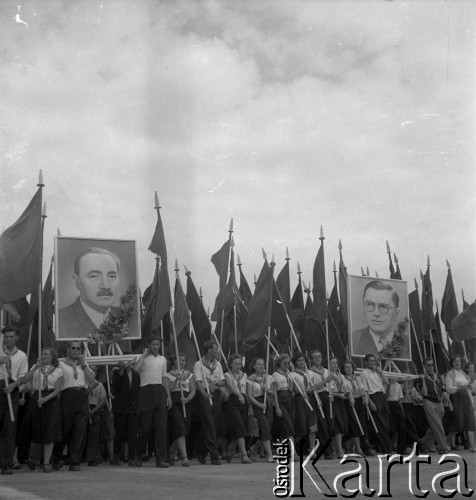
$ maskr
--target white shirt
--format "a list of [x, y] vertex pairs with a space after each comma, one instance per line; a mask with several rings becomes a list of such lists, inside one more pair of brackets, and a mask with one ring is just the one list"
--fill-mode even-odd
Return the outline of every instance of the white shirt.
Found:
[[[290, 374], [295, 384], [297, 384], [299, 387], [297, 394], [299, 394], [301, 392], [303, 396], [307, 396], [306, 395], [307, 390], [306, 385], [309, 386], [310, 384], [310, 378], [305, 375], [304, 376], [300, 373], [296, 372], [291, 372]], [[305, 384], [305, 379], [307, 379], [307, 381]], [[299, 393], [299, 388], [301, 391]]]
[[273, 375], [272, 375], [277, 385], [277, 390], [292, 390], [293, 388], [293, 384], [290, 372], [287, 373], [287, 376], [282, 374], [278, 372], [274, 372]]
[[[246, 394], [246, 388], [247, 376], [244, 372], [239, 382], [232, 374], [228, 372], [224, 375], [227, 380], [229, 380], [234, 387], [238, 389], [241, 394]], [[228, 388], [227, 388], [229, 393], [230, 392]]]
[[106, 392], [104, 387], [102, 383], [99, 382], [95, 388], [93, 389], [89, 389], [88, 399], [89, 405], [94, 406], [98, 406], [99, 402], [106, 398]]
[[80, 298], [80, 302], [82, 306], [86, 313], [97, 328], [104, 322], [110, 310], [110, 307], [105, 314], [102, 313], [93, 308], [88, 305], [81, 299]]
[[194, 374], [190, 373], [189, 374], [185, 380], [181, 380], [177, 383], [173, 389], [172, 388], [175, 381], [177, 377], [175, 373], [168, 372], [166, 375], [167, 379], [171, 381], [169, 385], [171, 389], [171, 392], [179, 392], [182, 390], [186, 392], [190, 392], [190, 382]]
[[[316, 385], [322, 383], [324, 379], [328, 378], [328, 370], [325, 368], [320, 367], [323, 371], [322, 370], [322, 374], [315, 371], [316, 369], [311, 367], [309, 371], [310, 378], [312, 385]], [[328, 385], [326, 384], [317, 391], [318, 393], [323, 392], [328, 390]]]
[[268, 375], [267, 380], [265, 385], [265, 378], [264, 376], [261, 382], [256, 380], [250, 379], [250, 377], [247, 378], [247, 383], [251, 388], [251, 393], [254, 398], [264, 395], [263, 387], [266, 385], [269, 388], [273, 386], [271, 385], [275, 382], [274, 378], [270, 375]]
[[[54, 390], [55, 386], [57, 380], [63, 377], [63, 371], [58, 367], [46, 376], [47, 382], [47, 390]], [[39, 367], [33, 374], [32, 382], [31, 382], [33, 390], [38, 391], [39, 387], [44, 391], [44, 384], [45, 376]], [[50, 366], [44, 368], [46, 372], [52, 367]]]
[[387, 401], [398, 401], [403, 398], [403, 391], [401, 386], [398, 382], [394, 382], [389, 384], [388, 394]]
[[385, 386], [382, 379], [381, 375], [376, 372], [369, 369], [365, 368], [360, 376], [362, 384], [369, 394], [373, 394], [376, 393], [381, 392], [385, 393]]
[[[15, 381], [24, 376], [28, 371], [28, 363], [26, 354], [22, 350], [18, 350], [15, 354], [10, 357], [11, 365], [10, 369], [11, 371], [11, 380]], [[0, 376], [1, 380], [5, 380], [7, 373], [7, 365], [3, 362], [0, 366]], [[6, 352], [6, 348], [4, 346], [4, 352]]]
[[165, 377], [167, 372], [166, 369], [167, 367], [166, 358], [160, 355], [155, 356], [150, 353], [144, 360], [142, 365], [139, 370], [140, 378], [140, 387], [143, 387], [147, 385], [155, 385], [163, 383], [163, 377]]
[[458, 370], [452, 369], [447, 373], [446, 378], [446, 389], [449, 394], [454, 394], [457, 392], [458, 388], [464, 386], [468, 384], [469, 380], [466, 375], [462, 370]]
[[194, 365], [193, 371], [195, 380], [203, 382], [202, 373], [202, 366], [203, 368], [203, 372], [207, 381], [212, 383], [216, 385], [219, 382], [224, 381], [224, 376], [222, 368], [220, 363], [218, 360], [215, 367], [211, 372], [199, 359]]
[[63, 374], [63, 380], [62, 391], [69, 388], [82, 387], [87, 388], [88, 385], [86, 381], [83, 368], [79, 364], [76, 367], [77, 378], [74, 378], [74, 368], [66, 363], [62, 360], [59, 360], [59, 367]]

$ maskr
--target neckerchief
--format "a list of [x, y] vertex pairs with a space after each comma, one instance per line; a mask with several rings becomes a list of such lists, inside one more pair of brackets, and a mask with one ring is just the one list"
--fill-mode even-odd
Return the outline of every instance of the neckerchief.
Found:
[[304, 386], [306, 390], [309, 384], [309, 379], [307, 373], [304, 372], [299, 369], [295, 368], [294, 371], [296, 373], [297, 373], [303, 377], [304, 381]]
[[207, 361], [205, 357], [202, 357], [201, 361], [204, 366], [210, 371], [210, 377], [213, 376], [213, 373], [215, 369], [216, 369], [218, 365], [218, 361], [215, 359], [214, 359], [210, 362]]
[[73, 369], [73, 373], [74, 379], [78, 380], [78, 374], [77, 370], [78, 362], [77, 360], [72, 360], [69, 358], [64, 358], [63, 362], [69, 366], [71, 366]]
[[340, 373], [336, 372], [333, 373], [329, 372], [334, 381], [334, 382], [337, 387], [337, 392], [339, 393], [343, 392], [342, 389], [343, 382], [342, 377], [342, 376]]
[[48, 376], [55, 371], [55, 367], [51, 365], [49, 366], [42, 366], [41, 365], [40, 370], [43, 375], [43, 390], [48, 390]]
[[276, 371], [285, 377], [287, 381], [288, 385], [288, 390], [291, 391], [293, 390], [293, 381], [289, 371], [290, 370], [282, 371], [280, 368]]
[[353, 392], [359, 394], [361, 394], [361, 389], [358, 384], [357, 381], [357, 377], [353, 374], [351, 375], [345, 375], [345, 378], [351, 382]]
[[179, 387], [183, 389], [185, 388], [185, 383], [188, 379], [190, 374], [191, 373], [186, 370], [185, 369], [181, 371], [174, 369], [169, 372], [170, 376], [171, 374], [176, 380], [178, 375], [182, 375], [184, 378], [181, 380], [179, 380]]
[[15, 345], [11, 351], [7, 351], [6, 347], [4, 345], [4, 351], [5, 355], [8, 359], [6, 365], [6, 367], [8, 379], [10, 379], [12, 375], [11, 366], [11, 357], [17, 353], [18, 349]]

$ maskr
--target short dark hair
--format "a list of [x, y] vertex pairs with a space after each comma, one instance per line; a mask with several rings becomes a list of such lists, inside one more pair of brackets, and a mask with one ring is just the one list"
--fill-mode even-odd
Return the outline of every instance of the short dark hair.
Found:
[[399, 298], [398, 294], [394, 289], [392, 286], [379, 280], [373, 280], [366, 285], [364, 289], [363, 296], [364, 297], [365, 297], [366, 291], [369, 289], [391, 291], [392, 293], [391, 298], [396, 308], [397, 307], [399, 306]]
[[463, 357], [460, 355], [455, 355], [451, 357], [450, 362], [450, 366], [453, 367], [453, 363], [458, 359], [463, 363]]
[[304, 352], [299, 351], [295, 353], [292, 359], [293, 364], [296, 364], [297, 360], [302, 357], [303, 359], [304, 357], [305, 362], [307, 362], [307, 358]]
[[433, 364], [433, 360], [434, 361], [432, 357], [428, 357], [424, 358], [423, 362], [425, 366], [427, 363], [428, 362], [432, 362]]
[[255, 369], [255, 366], [258, 361], [261, 360], [264, 362], [265, 362], [264, 358], [260, 357], [258, 357], [254, 358], [251, 362], [251, 365], [250, 365], [253, 370]]
[[19, 335], [19, 328], [13, 325], [9, 324], [9, 325], [4, 326], [1, 331], [4, 334], [11, 331], [15, 332], [16, 335]]
[[282, 363], [284, 360], [285, 359], [291, 359], [289, 355], [290, 354], [283, 353], [278, 356], [278, 357], [274, 359], [274, 364], [275, 370], [278, 368], [280, 368]]
[[341, 372], [345, 372], [344, 371], [346, 365], [351, 365], [353, 374], [356, 368], [356, 367], [355, 363], [351, 360], [347, 360], [342, 364], [341, 371]]
[[75, 275], [79, 275], [80, 262], [82, 258], [86, 255], [91, 254], [98, 254], [107, 255], [111, 257], [115, 262], [117, 267], [117, 271], [119, 274], [120, 266], [120, 260], [118, 256], [112, 252], [106, 249], [98, 247], [91, 247], [79, 253], [74, 262], [73, 268]]
[[77, 340], [71, 340], [72, 341], [68, 341], [66, 344], [67, 349], [71, 348], [72, 344], [74, 343], [78, 343], [80, 346], [82, 352], [83, 348], [81, 341]]
[[159, 341], [160, 343], [160, 337], [156, 335], [149, 335], [149, 336], [147, 340], [147, 345], [151, 345], [151, 343], [155, 341]]
[[374, 354], [370, 354], [370, 353], [365, 355], [364, 359], [365, 363], [366, 361], [367, 363], [370, 358], [375, 358], [376, 360], [376, 356]]
[[215, 344], [218, 348], [218, 343], [214, 340], [210, 339], [210, 340], [205, 341], [203, 345], [203, 350], [204, 348], [205, 353], [209, 351], [209, 349], [211, 349]]

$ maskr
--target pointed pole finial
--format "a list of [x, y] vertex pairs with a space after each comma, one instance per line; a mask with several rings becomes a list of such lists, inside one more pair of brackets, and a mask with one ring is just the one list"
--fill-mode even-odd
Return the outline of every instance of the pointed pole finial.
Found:
[[266, 261], [267, 257], [267, 256], [265, 251], [262, 247], [262, 253], [263, 259], [265, 259]]
[[435, 304], [437, 312], [438, 310], [438, 302], [435, 298]]
[[450, 264], [448, 260], [446, 258], [446, 264], [448, 268], [450, 268]]
[[297, 262], [297, 274], [300, 275], [301, 273], [301, 269], [300, 264], [301, 263]]
[[420, 277], [422, 281], [424, 280], [424, 276], [421, 270], [420, 271]]
[[185, 273], [186, 276], [190, 276], [191, 274], [191, 273], [185, 265], [182, 267], [184, 267]]
[[286, 255], [285, 260], [288, 261], [290, 260], [288, 247], [286, 247]]
[[320, 238], [321, 242], [325, 239], [324, 234], [323, 228], [321, 224], [320, 229], [320, 235], [319, 240]]
[[366, 272], [366, 276], [370, 276], [370, 273], [369, 268], [367, 265]]
[[46, 204], [46, 202], [44, 202], [43, 205], [42, 213], [41, 216], [43, 219], [47, 217]]
[[306, 284], [304, 280], [303, 281], [304, 292], [307, 294], [310, 294], [311, 291], [310, 286], [310, 282], [309, 282], [306, 287]]
[[336, 263], [334, 259], [333, 264], [333, 273], [336, 273], [337, 272]]
[[414, 284], [416, 289], [418, 290], [418, 283], [415, 277], [414, 280]]
[[389, 253], [390, 255], [391, 252], [389, 244], [387, 240], [386, 241], [386, 245], [387, 253]]
[[276, 266], [274, 254], [272, 254], [272, 256], [271, 260], [270, 265], [274, 267], [275, 266]]
[[40, 168], [39, 175], [39, 180], [37, 186], [41, 188], [44, 187], [43, 178], [42, 170]]
[[208, 306], [207, 311], [207, 317], [210, 317], [210, 309]]
[[362, 276], [366, 276], [365, 272], [363, 267], [361, 265], [361, 274]]
[[229, 229], [229, 232], [230, 234], [233, 233], [233, 218], [231, 218]]
[[341, 239], [339, 239], [338, 249], [340, 253], [341, 251], [342, 253], [342, 247], [343, 249]]
[[237, 265], [240, 266], [242, 265], [239, 254], [237, 254]]
[[376, 272], [375, 270], [375, 275], [378, 279], [379, 277], [377, 270]]
[[257, 277], [255, 272], [254, 274], [254, 282], [255, 286], [257, 282]]
[[156, 190], [155, 193], [155, 207], [153, 207], [157, 210], [158, 210], [162, 207], [160, 205], [158, 195]]
[[428, 253], [427, 260], [427, 267], [430, 267], [430, 256]]
[[200, 298], [203, 298], [202, 288], [200, 286], [199, 288], [199, 294]]
[[177, 272], [179, 271], [178, 260], [179, 259], [175, 258], [175, 271]]
[[399, 261], [396, 254], [394, 252], [393, 257], [394, 255], [394, 261], [396, 265], [397, 263], [398, 265]]
[[61, 236], [61, 233], [59, 227], [57, 229], [57, 236]]

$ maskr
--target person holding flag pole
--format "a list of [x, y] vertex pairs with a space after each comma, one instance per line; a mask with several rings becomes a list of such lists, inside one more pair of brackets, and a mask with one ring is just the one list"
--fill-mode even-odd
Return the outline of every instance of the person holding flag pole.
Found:
[[[214, 340], [209, 340], [204, 343], [204, 348], [205, 354], [194, 365], [193, 371], [199, 394], [198, 405], [200, 419], [202, 426], [202, 438], [199, 446], [198, 455], [198, 459], [201, 464], [206, 464], [206, 454], [210, 453], [212, 465], [221, 465], [218, 452], [218, 442], [223, 437], [222, 405], [220, 387], [224, 387], [225, 381], [222, 367], [218, 359], [219, 352], [218, 343]], [[198, 356], [201, 356], [192, 322], [190, 316], [190, 326], [197, 350]]]

